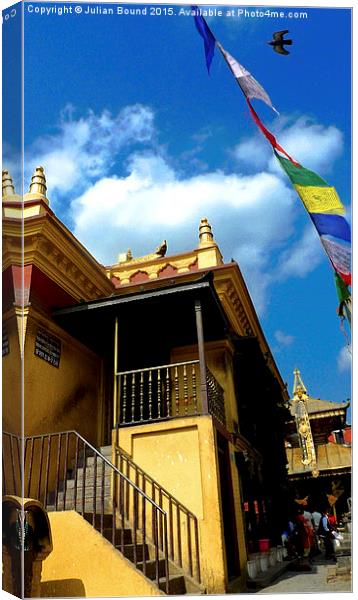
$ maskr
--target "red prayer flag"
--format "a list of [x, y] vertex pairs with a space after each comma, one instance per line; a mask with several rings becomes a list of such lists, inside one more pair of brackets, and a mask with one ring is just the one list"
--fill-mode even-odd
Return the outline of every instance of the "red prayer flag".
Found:
[[297, 168], [302, 166], [294, 160], [278, 143], [276, 139], [272, 133], [266, 128], [259, 118], [257, 114], [253, 108], [248, 98], [246, 98], [250, 111], [255, 122], [259, 128], [268, 140], [273, 147], [274, 148], [285, 155]]

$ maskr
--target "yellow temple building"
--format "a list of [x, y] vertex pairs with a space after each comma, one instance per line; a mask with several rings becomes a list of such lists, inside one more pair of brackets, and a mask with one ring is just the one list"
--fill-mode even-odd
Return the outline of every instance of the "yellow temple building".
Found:
[[[43, 505], [51, 525], [52, 550], [42, 564], [41, 595], [48, 597], [79, 596], [142, 596], [191, 593], [218, 594], [245, 589], [248, 554], [257, 551], [260, 538], [269, 539], [272, 547], [280, 543], [283, 523], [282, 507], [288, 490], [284, 430], [288, 415], [288, 394], [266, 340], [237, 262], [225, 263], [207, 218], [200, 220], [198, 241], [192, 251], [168, 256], [166, 240], [153, 252], [140, 258], [128, 249], [113, 265], [101, 266], [51, 210], [43, 167], [36, 168], [25, 197], [17, 196], [9, 172], [3, 171], [3, 494], [32, 498]], [[37, 548], [36, 530], [31, 530], [31, 548]], [[21, 478], [21, 456], [25, 472]]]

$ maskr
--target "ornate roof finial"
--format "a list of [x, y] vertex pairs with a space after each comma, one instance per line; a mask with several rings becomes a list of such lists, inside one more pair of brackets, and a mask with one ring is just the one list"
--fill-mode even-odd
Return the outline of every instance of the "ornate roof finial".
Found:
[[300, 397], [304, 395], [307, 395], [307, 390], [301, 377], [300, 371], [296, 368], [294, 371], [294, 377], [293, 394], [294, 396], [298, 396]]
[[10, 196], [14, 196], [15, 194], [15, 190], [12, 178], [8, 170], [3, 170], [2, 173], [2, 197], [4, 198]]
[[130, 261], [133, 259], [133, 255], [131, 249], [128, 249], [127, 252], [120, 253], [118, 256], [118, 263], [123, 263], [129, 261]]
[[29, 193], [33, 193], [41, 195], [41, 196], [46, 197], [47, 186], [46, 183], [46, 178], [44, 172], [44, 168], [41, 166], [37, 166], [31, 179], [31, 185], [30, 183]]
[[216, 245], [213, 235], [211, 226], [209, 223], [207, 218], [202, 218], [200, 222], [199, 229], [199, 247]]

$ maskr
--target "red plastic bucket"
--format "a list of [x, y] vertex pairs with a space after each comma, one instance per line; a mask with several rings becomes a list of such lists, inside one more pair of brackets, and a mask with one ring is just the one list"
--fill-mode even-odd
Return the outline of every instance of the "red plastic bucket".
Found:
[[264, 552], [269, 550], [269, 539], [258, 539], [259, 547], [260, 552]]

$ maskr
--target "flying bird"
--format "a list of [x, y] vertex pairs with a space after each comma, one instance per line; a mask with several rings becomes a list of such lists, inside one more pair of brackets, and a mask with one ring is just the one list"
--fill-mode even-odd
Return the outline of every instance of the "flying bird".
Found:
[[284, 37], [282, 37], [290, 31], [288, 30], [282, 30], [284, 31], [280, 31], [273, 33], [273, 40], [268, 42], [269, 45], [273, 46], [273, 50], [279, 53], [284, 55], [288, 55], [289, 53], [284, 47], [284, 45], [292, 45], [293, 41], [290, 39], [284, 39]]

